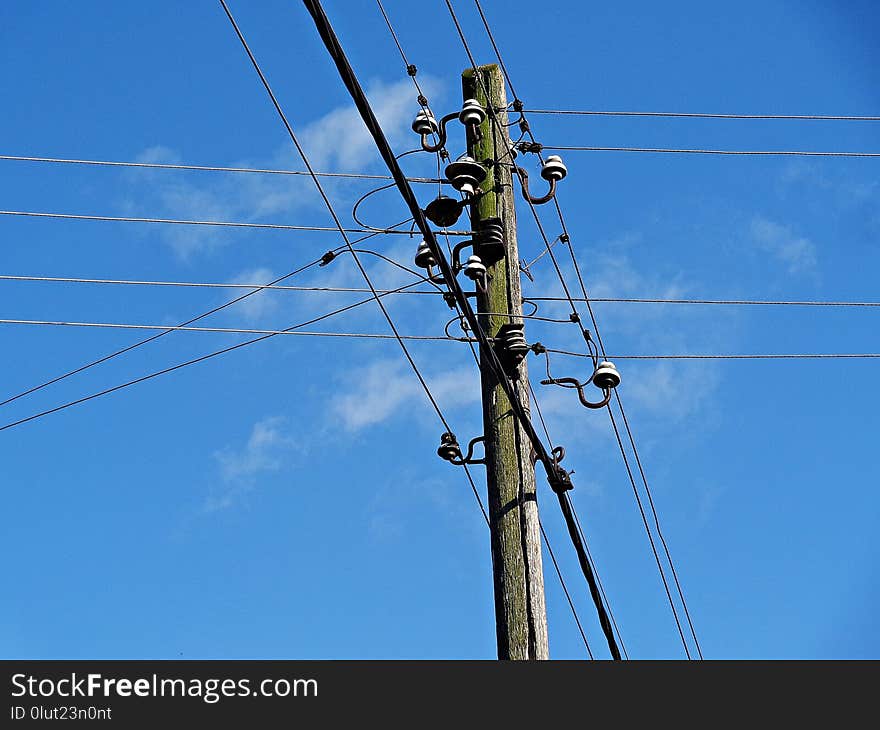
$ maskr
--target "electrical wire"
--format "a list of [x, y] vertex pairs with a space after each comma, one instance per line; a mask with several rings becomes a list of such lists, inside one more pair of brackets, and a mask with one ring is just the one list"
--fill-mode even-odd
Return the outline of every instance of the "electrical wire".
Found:
[[[610, 619], [625, 658], [629, 659], [628, 653], [614, 615], [610, 602], [607, 597], [599, 575], [589, 550], [586, 538], [581, 527], [576, 512], [574, 512], [575, 520], [591, 566], [602, 598], [607, 606]], [[594, 658], [576, 610], [563, 578], [561, 572], [546, 535], [543, 525], [541, 525], [541, 531], [550, 556], [563, 587], [564, 591], [578, 628], [590, 658]], [[544, 433], [549, 443], [553, 446], [553, 441], [541, 409], [539, 401], [530, 381], [527, 379], [527, 385]]]
[[[28, 211], [14, 211], [0, 210], [0, 215], [60, 219], [119, 222], [205, 226], [296, 231], [328, 232], [337, 233], [341, 231], [347, 234], [362, 234], [374, 232], [392, 235], [411, 235], [406, 231], [397, 231], [388, 229], [378, 231], [356, 228], [344, 228], [263, 223], [199, 220], [191, 220], [118, 216], [91, 215]], [[472, 231], [447, 231], [451, 236], [472, 236]]]
[[880, 116], [811, 115], [781, 115], [759, 114], [734, 114], [700, 113], [656, 112], [624, 111], [574, 110], [527, 109], [523, 111], [528, 114], [547, 115], [607, 116], [620, 117], [655, 117], [756, 120], [803, 120], [826, 121], [880, 121]]
[[[556, 240], [564, 240], [568, 248], [592, 323], [596, 331], [603, 353], [604, 349], [596, 320], [576, 257], [558, 198], [553, 196], [554, 205], [564, 234]], [[572, 321], [577, 324], [583, 335], [589, 348], [591, 342], [590, 333], [583, 329], [579, 322], [579, 315], [561, 271], [556, 261], [552, 244], [543, 236], [546, 247], [545, 252], [549, 253], [559, 279], [573, 312]], [[480, 0], [475, 0], [478, 10], [499, 62], [500, 67], [514, 94], [513, 86], [488, 22], [480, 4]], [[674, 567], [671, 556], [661, 533], [659, 533], [678, 589], [679, 596], [684, 606], [689, 626], [701, 659], [702, 654], [677, 576]], [[520, 109], [520, 126], [525, 134], [528, 134], [542, 164], [545, 163], [541, 154], [542, 146], [537, 144], [531, 128], [522, 111], [523, 103], [517, 98], [513, 105], [515, 109]], [[447, 0], [447, 5], [451, 13], [460, 37], [476, 74], [476, 65], [468, 47], [467, 41], [456, 18], [451, 3]], [[690, 656], [689, 651], [680, 626], [676, 608], [672, 600], [667, 586], [667, 596], [687, 655]], [[665, 587], [667, 584], [662, 565], [658, 557], [657, 566]], [[631, 432], [627, 430], [633, 451], [637, 454], [637, 448]], [[534, 205], [529, 199], [530, 206], [539, 228], [541, 227]], [[624, 416], [623, 405], [619, 394], [615, 391], [619, 408]], [[649, 495], [651, 505], [653, 510], [653, 500], [650, 496], [650, 488], [646, 479], [644, 479], [645, 488]], [[629, 467], [626, 461], [626, 454], [621, 442], [621, 452], [629, 473]], [[646, 521], [645, 525], [653, 550], [654, 548], [653, 541]], [[641, 511], [641, 505], [634, 482], [633, 487]], [[654, 509], [655, 522], [659, 531], [659, 519]], [[608, 410], [613, 422], [613, 415], [609, 406]], [[591, 351], [589, 357], [595, 360], [595, 356]], [[528, 266], [525, 270], [528, 274]]]
[[[376, 297], [372, 296], [354, 303], [299, 323], [283, 330], [266, 332], [267, 333], [177, 364], [76, 399], [0, 426], [0, 431], [4, 431], [81, 404], [181, 369], [257, 343], [280, 335], [300, 330], [304, 327], [330, 318], [349, 310], [375, 301]], [[331, 333], [332, 336], [348, 336], [348, 333]], [[390, 335], [376, 335], [383, 337], [393, 337]]]
[[[137, 162], [133, 161], [117, 161], [30, 156], [0, 155], [0, 161], [12, 161], [110, 167], [154, 169], [190, 171], [202, 171], [291, 176], [309, 176], [309, 171], [240, 167], [231, 167], [185, 164]], [[317, 177], [352, 179], [375, 180], [389, 180], [391, 176], [362, 173], [338, 172], [314, 172]], [[409, 181], [413, 183], [426, 183], [435, 184], [441, 180], [436, 178], [410, 177]]]
[[[175, 328], [165, 328], [166, 331], [158, 333], [82, 365], [0, 401], [1, 407], [108, 361], [139, 348], [164, 336], [175, 330]], [[181, 323], [178, 328], [185, 327], [223, 310], [256, 294], [293, 277], [313, 267], [329, 263], [347, 247], [342, 246], [328, 252], [322, 256], [273, 280], [266, 285], [257, 285], [247, 292]], [[377, 233], [369, 233], [356, 240], [358, 243], [378, 235]], [[410, 220], [406, 219], [391, 227], [396, 229]], [[376, 252], [375, 255], [389, 262], [389, 259]], [[408, 268], [400, 266], [413, 274]], [[397, 262], [391, 262], [398, 266]]]
[[[682, 305], [728, 305], [751, 306], [777, 306], [818, 307], [880, 307], [880, 302], [871, 301], [795, 300], [755, 300], [733, 299], [645, 298], [599, 297], [591, 297], [587, 299], [574, 298], [578, 301], [601, 303], [671, 304]], [[560, 297], [537, 297], [531, 296], [523, 299], [530, 301], [568, 301]]]
[[[658, 537], [662, 545], [685, 616], [699, 659], [703, 660], [703, 653], [668, 544], [663, 534], [658, 514], [647, 478], [641, 462], [637, 445], [627, 419], [621, 395], [618, 390], [614, 389], [615, 398], [621, 415], [626, 425], [626, 430], [630, 445], [637, 462], [654, 521]], [[686, 654], [690, 658], [690, 652], [682, 631], [680, 622], [674, 602], [671, 597], [665, 573], [656, 551], [649, 527], [644, 517], [644, 513], [638, 491], [633, 481], [625, 450], [620, 439], [610, 404], [607, 408], [625, 466], [633, 487], [634, 495], [646, 529], [661, 577]], [[568, 235], [564, 217], [558, 200], [554, 198], [554, 202], [560, 222], [566, 234], [566, 242], [581, 290], [604, 357], [605, 350], [577, 258]], [[595, 356], [592, 365], [596, 366]]]
[[487, 365], [511, 402], [511, 409], [531, 441], [538, 457], [550, 478], [558, 478], [555, 464], [535, 431], [532, 423], [516, 397], [514, 389], [495, 350], [491, 345], [437, 241], [435, 233], [430, 227], [410, 185], [408, 184], [370, 104], [337, 38], [330, 22], [317, 0], [304, 0], [305, 5], [312, 16], [319, 34], [374, 141], [380, 154], [394, 177], [402, 196], [427, 244], [437, 259], [442, 276], [480, 343]]
[[[443, 425], [450, 431], [447, 421], [434, 396], [412, 357], [404, 341], [399, 334], [397, 328], [375, 289], [370, 278], [362, 264], [331, 202], [325, 192], [319, 178], [312, 174], [315, 186], [353, 258], [365, 282], [370, 289], [379, 307], [427, 397]], [[259, 64], [234, 18], [225, 0], [219, 1], [276, 111], [305, 166], [310, 173], [314, 172], [308, 158]]]
[[636, 484], [616, 422], [612, 409], [608, 406], [607, 410], [620, 451], [623, 456], [624, 464], [645, 530], [648, 537], [652, 552], [660, 574], [663, 585], [681, 641], [688, 659], [692, 658], [675, 605], [654, 539], [650, 529], [643, 505]]
[[[537, 212], [535, 204], [528, 200], [529, 207], [538, 230], [545, 245], [544, 251], [549, 255], [555, 269], [561, 285], [572, 309], [572, 314], [576, 317], [572, 321], [577, 323], [580, 318], [575, 304], [571, 294], [553, 250], [553, 246], [544, 229], [543, 225]], [[474, 72], [475, 81], [481, 85], [484, 94], [488, 100], [488, 92], [482, 79], [477, 71], [478, 67], [460, 23], [450, 0], [445, 1], [455, 27]], [[508, 153], [512, 159], [514, 152], [512, 146], [507, 138], [506, 130], [503, 123], [498, 120], [495, 109], [487, 109], [487, 114], [491, 123], [499, 132], [500, 139], [508, 149]], [[504, 70], [504, 65], [499, 53], [499, 64]], [[524, 132], [532, 136], [527, 124]]]
[[616, 399], [633, 452], [636, 462], [649, 502], [649, 506], [654, 518], [655, 528], [665, 553], [682, 606], [684, 610], [689, 629], [700, 659], [704, 659], [702, 649], [696, 633], [687, 602], [685, 598], [669, 548], [663, 533], [652, 494], [635, 442], [619, 393], [615, 390]]
[[[376, 1], [395, 43], [418, 93], [418, 101], [422, 109], [432, 113], [415, 74], [415, 67], [410, 65], [381, 0]], [[467, 464], [463, 464], [465, 476], [488, 528], [490, 524], [489, 517], [478, 489]], [[368, 228], [357, 217], [355, 213], [360, 203], [367, 197], [388, 187], [384, 185], [382, 188], [372, 191], [361, 198], [354, 206], [352, 216], [358, 224]], [[435, 181], [442, 186], [443, 179], [440, 175], [440, 155], [438, 151], [438, 177]], [[476, 356], [472, 340], [470, 338], [466, 338], [472, 352]], [[407, 293], [417, 293], [436, 294], [439, 292], [419, 292], [408, 290]], [[383, 292], [384, 294], [393, 293], [404, 293], [396, 290], [396, 292]], [[449, 236], [445, 236], [448, 244]], [[548, 543], [548, 550], [551, 548]], [[555, 565], [555, 556], [553, 560]]]
[[[702, 353], [700, 354], [628, 354], [605, 356], [615, 360], [781, 360], [804, 359], [873, 359], [880, 358], [880, 353], [809, 353], [713, 354]], [[547, 352], [581, 358], [589, 357], [582, 353], [547, 348]]]
[[[373, 138], [384, 160], [398, 183], [398, 187], [430, 249], [437, 259], [441, 273], [457, 303], [479, 341], [485, 361], [511, 402], [511, 410], [531, 442], [537, 457], [542, 463], [552, 484], [557, 486], [563, 478], [556, 463], [547, 452], [536, 433], [527, 413], [517, 399], [514, 387], [508, 379], [496, 352], [489, 345], [487, 337], [468, 302], [419, 206], [411, 188], [406, 181], [383, 132], [358, 81], [318, 0], [303, 0], [313, 18], [320, 35]], [[590, 584], [592, 592], [594, 581], [590, 568], [581, 561], [581, 567]], [[554, 485], [565, 513], [562, 490]], [[572, 534], [572, 540], [577, 549], [579, 543], [579, 536]], [[616, 649], [612, 635], [611, 646], [613, 655]], [[600, 611], [600, 621], [604, 616], [604, 607]], [[578, 554], [580, 559], [582, 550], [581, 545]]]
[[[124, 285], [193, 288], [246, 289], [258, 289], [262, 291], [281, 291], [331, 293], [366, 293], [371, 291], [367, 288], [349, 287], [274, 285], [263, 285], [255, 283], [154, 281], [144, 280], [108, 279], [7, 275], [0, 275], [0, 281], [91, 284], [102, 285]], [[426, 295], [432, 295], [436, 296], [440, 294], [436, 289], [428, 290], [409, 290], [401, 291], [382, 289], [377, 289], [377, 293], [384, 293]]]
[[499, 64], [508, 86], [518, 103], [519, 97], [516, 92], [511, 78], [504, 63], [498, 46], [481, 4], [479, 0], [474, 0], [477, 9], [486, 32], [499, 63]]
[[863, 158], [880, 158], [880, 152], [836, 151], [769, 150], [745, 150], [713, 149], [620, 147], [562, 145], [550, 145], [544, 144], [541, 149], [558, 151], [595, 152], [625, 152], [638, 153], [667, 154], [717, 155], [740, 156], [798, 156], [821, 157]]
[[595, 659], [579, 617], [571, 595], [567, 586], [543, 525], [539, 520], [539, 525], [543, 541], [551, 560], [569, 606], [585, 648], [590, 659]]
[[[565, 489], [554, 488], [573, 545], [597, 612], [601, 626], [613, 658], [620, 659], [621, 655], [607, 611], [597, 587], [595, 576], [586, 554], [584, 546], [573, 519], [572, 508]], [[487, 99], [489, 95], [478, 72], [477, 65], [450, 0], [445, 0], [453, 22], [473, 68], [475, 80], [480, 84]], [[547, 237], [533, 204], [529, 201], [536, 224], [545, 242], [551, 259], [556, 267], [566, 295], [570, 295]], [[558, 479], [558, 466], [555, 460], [551, 460], [545, 451], [542, 461], [549, 476], [554, 473]], [[488, 108], [487, 113], [490, 120], [490, 124], [500, 128], [501, 139], [506, 141], [506, 131], [497, 119], [494, 109]], [[533, 440], [540, 442], [532, 427]], [[572, 307], [576, 314], [576, 309], [572, 301]], [[511, 404], [516, 398], [510, 397]]]
[[[165, 328], [164, 331], [151, 336], [84, 364], [55, 377], [19, 392], [0, 401], [0, 408], [21, 398], [32, 394], [52, 385], [139, 348], [172, 332], [176, 328]], [[265, 288], [256, 288], [221, 305], [182, 322], [180, 327], [187, 326], [224, 309], [249, 297]], [[323, 257], [319, 257], [270, 282], [271, 286], [291, 278], [313, 267], [321, 264]]]
[[[194, 288], [249, 289], [256, 288], [266, 290], [341, 293], [365, 293], [371, 291], [366, 288], [351, 287], [262, 285], [257, 283], [144, 280], [16, 275], [0, 275], [0, 281], [22, 282], [73, 283], [103, 285], [125, 285]], [[806, 300], [776, 300], [655, 298], [590, 297], [589, 301], [593, 303], [624, 303], [647, 304], [750, 306], [840, 307], [862, 307], [873, 308], [880, 307], [879, 301]], [[567, 302], [566, 298], [547, 296], [523, 296], [523, 302]], [[437, 289], [429, 290], [410, 290], [395, 293], [410, 295], [440, 295]], [[586, 302], [583, 298], [573, 297], [575, 302]], [[389, 291], [378, 289], [379, 294]]]
[[396, 47], [406, 68], [407, 73], [412, 80], [418, 96], [417, 100], [421, 108], [432, 116], [434, 116], [431, 110], [426, 96], [423, 92], [417, 78], [417, 69], [415, 65], [411, 64], [408, 59], [401, 43], [381, 0], [376, 0], [379, 9]]
[[[0, 325], [17, 325], [115, 329], [158, 330], [166, 334], [172, 332], [189, 332], [285, 335], [379, 339], [397, 339], [394, 334], [352, 332], [328, 332], [294, 331], [271, 329], [175, 326], [131, 323], [115, 323], [84, 321], [68, 321], [13, 319], [0, 319]], [[421, 341], [455, 341], [462, 342], [474, 340], [449, 336], [413, 335], [399, 335], [401, 339]]]

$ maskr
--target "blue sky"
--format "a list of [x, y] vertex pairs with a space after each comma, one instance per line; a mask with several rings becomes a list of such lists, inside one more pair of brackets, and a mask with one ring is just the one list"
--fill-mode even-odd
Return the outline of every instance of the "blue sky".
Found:
[[[462, 474], [433, 454], [442, 429], [393, 341], [280, 337], [1, 433], [3, 504], [0, 646], [5, 657], [318, 658], [491, 658], [495, 651], [488, 533]], [[880, 645], [874, 617], [878, 594], [876, 415], [880, 404], [875, 361], [621, 362], [621, 389], [702, 646], [707, 657], [877, 657]], [[880, 172], [872, 159], [746, 158], [568, 153], [560, 200], [593, 296], [875, 300], [880, 262]], [[0, 11], [1, 154], [303, 168], [217, 3], [131, 3], [6, 2]], [[518, 91], [528, 107], [796, 114], [880, 115], [880, 69], [874, 4], [805, 2], [548, 4], [484, 2]], [[333, 234], [0, 217], [5, 275], [264, 283], [340, 244]], [[0, 161], [2, 209], [331, 226], [308, 180], [190, 172], [110, 169]], [[631, 657], [677, 657], [682, 653], [607, 416], [580, 408], [569, 393], [539, 389], [540, 404], [575, 476], [574, 500]], [[610, 353], [879, 352], [873, 309], [734, 308], [596, 304], [597, 315]], [[316, 168], [383, 173], [304, 9], [296, 1], [230, 4]], [[877, 123], [533, 117], [532, 130], [544, 144], [879, 151]], [[229, 291], [3, 281], [0, 285], [2, 318], [176, 324], [223, 302]], [[413, 146], [414, 92], [374, 3], [325, 4], [397, 150]], [[140, 331], [9, 326], [2, 327], [1, 399], [142, 338]], [[244, 335], [180, 332], [1, 408], [3, 424], [239, 341]], [[444, 113], [460, 104], [459, 73], [468, 64], [443, 4], [388, 1], [386, 6], [435, 109]], [[479, 382], [465, 346], [427, 341], [411, 348], [461, 440], [480, 432]], [[204, 322], [217, 327], [286, 327], [355, 300], [363, 295], [277, 292], [261, 294]], [[550, 491], [541, 483], [542, 516], [596, 653], [603, 656], [602, 638]], [[449, 310], [432, 296], [386, 298], [402, 332], [440, 334]], [[579, 659], [583, 649], [549, 562], [546, 571], [552, 656]], [[317, 286], [361, 286], [351, 260], [344, 257], [289, 282]], [[376, 307], [365, 306], [310, 329], [386, 332]], [[391, 190], [364, 207], [368, 221], [385, 226], [407, 216]], [[529, 322], [528, 339], [577, 350], [573, 328]], [[481, 63], [493, 58], [469, 1], [456, 2]], [[415, 245], [407, 236], [387, 236], [363, 244], [409, 264]], [[371, 183], [330, 181], [326, 188], [343, 214]], [[560, 293], [547, 257], [535, 266], [528, 295]], [[520, 210], [520, 248], [525, 258], [541, 252], [528, 210]], [[404, 285], [408, 275], [367, 257], [376, 285]], [[583, 361], [556, 358], [553, 374], [585, 374]], [[411, 174], [431, 175], [428, 155], [408, 162]], [[558, 235], [550, 209], [541, 210], [549, 234]], [[530, 361], [536, 390], [542, 362]]]

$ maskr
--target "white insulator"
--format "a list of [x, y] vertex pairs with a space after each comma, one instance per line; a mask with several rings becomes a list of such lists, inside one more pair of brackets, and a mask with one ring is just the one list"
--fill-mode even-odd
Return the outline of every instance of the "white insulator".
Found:
[[426, 269], [438, 265], [434, 255], [426, 241], [422, 240], [419, 245], [415, 257], [415, 263], [417, 267]]
[[471, 255], [468, 259], [463, 269], [465, 276], [472, 280], [476, 281], [486, 276], [487, 270], [479, 256], [475, 255]]
[[551, 155], [547, 157], [541, 171], [541, 175], [545, 180], [558, 182], [565, 178], [567, 174], [567, 169], [559, 155]]
[[480, 125], [486, 118], [486, 112], [483, 106], [475, 99], [467, 99], [463, 104], [459, 117], [460, 121], [466, 125]]
[[593, 377], [593, 382], [596, 387], [605, 390], [616, 388], [621, 383], [621, 377], [613, 362], [607, 361], [601, 361], [597, 367]]
[[413, 131], [420, 135], [427, 136], [438, 133], [439, 129], [438, 123], [431, 113], [425, 109], [421, 109], [417, 114], [412, 124]]

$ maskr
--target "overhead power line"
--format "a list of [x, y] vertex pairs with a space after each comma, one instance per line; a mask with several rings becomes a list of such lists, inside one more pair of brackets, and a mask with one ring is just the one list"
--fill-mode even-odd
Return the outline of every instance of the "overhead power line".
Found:
[[[397, 340], [403, 353], [439, 419], [446, 429], [450, 430], [447, 420], [407, 347], [400, 335], [394, 322], [378, 294], [349, 237], [321, 183], [320, 179], [316, 176], [305, 151], [301, 144], [259, 64], [229, 8], [225, 0], [219, 1], [272, 104], [305, 166], [312, 175], [313, 182], [333, 221], [366, 284], [371, 290], [373, 297]], [[421, 209], [411, 211], [417, 224], [424, 219]], [[395, 158], [394, 163], [402, 176]], [[429, 230], [427, 235], [433, 236], [433, 232]]]
[[[799, 300], [756, 300], [734, 299], [646, 298], [603, 297], [590, 297], [589, 301], [595, 303], [626, 303], [649, 304], [702, 305], [757, 306], [834, 307], [880, 307], [880, 302], [872, 301]], [[526, 301], [568, 301], [561, 297], [525, 297]], [[575, 301], [588, 301], [577, 297]]]
[[[310, 172], [297, 170], [241, 167], [232, 167], [186, 164], [168, 163], [154, 163], [131, 161], [117, 161], [10, 155], [0, 155], [0, 161], [12, 161], [93, 166], [173, 170], [186, 171], [197, 171], [292, 176], [309, 176]], [[343, 172], [314, 172], [317, 177], [374, 180], [391, 180], [389, 175]], [[437, 184], [441, 178], [411, 177], [409, 182]]]
[[[598, 615], [598, 619], [613, 659], [620, 660], [622, 656], [607, 609], [603, 601], [582, 537], [577, 529], [572, 506], [565, 491], [570, 487], [569, 476], [548, 453], [536, 432], [528, 414], [519, 410], [515, 392], [508, 382], [503, 370], [500, 366], [495, 373], [512, 404], [517, 406], [513, 409], [541, 462], [557, 498], [582, 572]], [[471, 65], [475, 81], [479, 83], [486, 99], [491, 97], [478, 71], [478, 67], [451, 1], [444, 0]], [[559, 276], [566, 295], [570, 295], [533, 202], [528, 200], [536, 224]], [[486, 110], [490, 123], [499, 131], [501, 140], [506, 140], [506, 133], [491, 106]], [[487, 349], [490, 355], [494, 355], [494, 350], [481, 341], [481, 348]], [[470, 324], [475, 333], [479, 331], [479, 324], [474, 320]], [[511, 159], [514, 155], [510, 144], [506, 142]], [[567, 483], [564, 488], [559, 485], [563, 475]], [[469, 304], [465, 298], [464, 304], [469, 310]], [[573, 313], [578, 314], [572, 302]], [[409, 187], [402, 183], [401, 188]]]
[[[90, 401], [152, 379], [214, 358], [280, 335], [298, 331], [307, 326], [336, 316], [350, 310], [375, 301], [372, 296], [309, 319], [282, 330], [273, 330], [233, 345], [219, 349], [203, 355], [99, 391], [0, 426], [0, 432]], [[355, 337], [365, 336], [371, 339], [385, 339], [393, 336], [379, 333], [351, 333]], [[350, 333], [311, 333], [311, 336], [319, 336], [346, 337]]]
[[[187, 326], [223, 310], [260, 292], [268, 287], [277, 285], [313, 267], [328, 264], [347, 248], [343, 246], [332, 250], [302, 266], [274, 279], [266, 284], [256, 285], [240, 295], [184, 321], [177, 326]], [[164, 330], [106, 355], [100, 357], [0, 401], [0, 407], [45, 388], [146, 345], [172, 332], [173, 328], [165, 328]], [[396, 263], [379, 253], [369, 252], [380, 258], [408, 271], [407, 267]], [[367, 233], [355, 242], [361, 242], [377, 235], [377, 233]], [[393, 229], [409, 221], [405, 220], [394, 224]]]
[[545, 115], [601, 116], [624, 117], [655, 117], [678, 118], [728, 119], [751, 120], [783, 120], [838, 121], [880, 121], [880, 116], [815, 115], [788, 115], [752, 114], [691, 113], [663, 112], [586, 110], [527, 109], [523, 111], [528, 114]]
[[[322, 232], [339, 233], [339, 229], [335, 227], [243, 222], [199, 220], [152, 218], [73, 214], [50, 212], [22, 211], [12, 211], [0, 210], [0, 215], [60, 219], [139, 223], [206, 226], [277, 230]], [[376, 233], [395, 235], [411, 235], [410, 231], [405, 231], [389, 229], [371, 230], [360, 228], [344, 228], [345, 233], [359, 234]], [[469, 231], [448, 230], [443, 232], [452, 236], [469, 236], [473, 233]]]
[[824, 157], [861, 158], [880, 158], [879, 152], [827, 151], [766, 150], [742, 150], [698, 149], [656, 148], [632, 147], [577, 146], [561, 145], [542, 145], [542, 149], [557, 151], [601, 152], [620, 152], [643, 153], [711, 155], [744, 156], [801, 156]]
[[[541, 534], [573, 616], [576, 625], [579, 631], [589, 658], [593, 660], [593, 655], [584, 631], [576, 608], [573, 602], [565, 580], [560, 569], [548, 537], [542, 525], [540, 525]], [[400, 55], [415, 86], [418, 96], [418, 102], [421, 108], [431, 114], [427, 99], [423, 93], [416, 76], [417, 70], [415, 65], [410, 64], [391, 21], [381, 1], [377, 0], [378, 6]], [[477, 494], [475, 485], [466, 464], [464, 468], [472, 489]], [[479, 505], [489, 526], [489, 518], [478, 495]], [[438, 171], [439, 175], [442, 157], [441, 150], [437, 150]], [[478, 367], [479, 367], [479, 359], [471, 343], [471, 347]], [[434, 139], [436, 145], [436, 135], [432, 135]], [[442, 194], [442, 188], [438, 191]]]
[[[235, 289], [253, 289], [302, 292], [346, 293], [368, 293], [370, 289], [362, 287], [267, 285], [256, 283], [113, 279], [101, 278], [12, 275], [0, 275], [0, 281], [91, 284], [96, 285], [121, 285], [167, 287]], [[804, 300], [759, 300], [737, 299], [660, 298], [609, 297], [590, 297], [589, 301], [593, 303], [622, 303], [688, 305], [755, 306], [830, 307], [859, 307], [880, 308], [880, 301]], [[422, 295], [443, 296], [437, 289], [395, 291], [377, 288], [378, 293], [391, 293], [405, 295]], [[528, 302], [566, 302], [566, 297], [530, 296], [523, 299]], [[579, 297], [574, 297], [574, 301], [587, 301]]]
[[[0, 325], [22, 325], [68, 327], [149, 330], [218, 333], [228, 333], [282, 335], [287, 334], [320, 337], [330, 337], [378, 339], [396, 339], [394, 334], [359, 332], [308, 332], [270, 329], [175, 326], [153, 324], [21, 319], [0, 319]], [[869, 359], [880, 358], [880, 353], [815, 353], [717, 354], [704, 353], [700, 354], [616, 354], [606, 355], [609, 359], [618, 360], [775, 360], [798, 359]], [[480, 342], [474, 338], [433, 335], [399, 335], [404, 340], [447, 342]], [[587, 354], [546, 347], [548, 353], [581, 358], [590, 358]], [[401, 293], [402, 289], [377, 291], [381, 297]], [[363, 300], [348, 307], [361, 306]], [[416, 282], [405, 286], [413, 286], [421, 282]], [[374, 301], [370, 298], [364, 301]]]
[[[155, 324], [117, 323], [81, 321], [33, 320], [25, 319], [0, 319], [0, 325], [21, 325], [90, 328], [149, 330], [159, 330], [165, 332], [193, 332], [280, 335], [376, 339], [397, 339], [393, 334], [355, 332], [316, 332], [284, 329], [234, 328], [187, 326], [172, 326]], [[401, 339], [421, 341], [451, 341], [464, 342], [473, 341], [468, 338], [447, 336], [409, 335], [400, 335]], [[373, 301], [372, 298], [365, 301]]]
[[[606, 355], [609, 359], [616, 360], [775, 360], [808, 359], [869, 359], [880, 358], [880, 353], [788, 353], [722, 354], [700, 353], [702, 354], [622, 354]], [[547, 352], [581, 358], [590, 358], [583, 353], [547, 348]]]
[[[49, 283], [71, 283], [105, 285], [123, 285], [194, 288], [245, 289], [258, 289], [262, 291], [284, 291], [338, 293], [370, 293], [369, 288], [321, 286], [267, 285], [255, 283], [157, 281], [117, 279], [102, 279], [71, 277], [59, 277], [0, 275], [0, 281], [40, 282]], [[378, 294], [442, 295], [437, 289], [427, 290], [399, 290], [377, 289]]]

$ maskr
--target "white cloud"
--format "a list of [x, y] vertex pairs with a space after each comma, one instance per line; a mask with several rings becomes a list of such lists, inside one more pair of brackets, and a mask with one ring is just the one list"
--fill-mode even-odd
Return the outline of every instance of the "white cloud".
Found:
[[[331, 403], [331, 409], [346, 430], [353, 431], [388, 420], [401, 411], [412, 408], [430, 408], [425, 394], [419, 382], [403, 359], [382, 359], [374, 362], [346, 376], [346, 382], [351, 384], [347, 391], [336, 396]], [[474, 378], [473, 369], [458, 368], [433, 377], [425, 376], [433, 395], [445, 410], [478, 401], [480, 393], [478, 381]]]
[[[322, 202], [311, 179], [306, 176], [204, 173], [179, 173], [172, 183], [164, 172], [146, 170], [130, 175], [129, 180], [136, 185], [124, 205], [126, 214], [144, 214], [181, 219], [259, 221], [269, 217], [309, 209], [325, 213]], [[345, 105], [329, 112], [296, 130], [311, 164], [318, 171], [361, 172], [380, 160], [373, 141], [353, 106]], [[409, 123], [417, 108], [410, 79], [390, 84], [379, 82], [369, 85], [367, 92], [373, 103], [375, 112], [392, 144], [398, 147], [410, 133]], [[219, 228], [196, 226], [170, 226], [162, 228], [162, 235], [182, 259], [186, 259], [197, 253], [217, 248], [229, 240], [230, 232]], [[267, 159], [237, 160], [230, 166], [285, 169], [305, 169], [291, 144], [286, 144]], [[137, 159], [146, 162], [179, 163], [181, 155], [168, 147], [157, 145], [143, 151]], [[324, 178], [320, 181], [334, 204], [344, 207], [340, 200], [352, 186], [352, 181]], [[439, 89], [439, 84], [429, 77], [419, 79], [428, 94]], [[322, 215], [319, 225], [326, 225], [326, 216]]]
[[238, 449], [228, 447], [213, 454], [220, 472], [221, 487], [215, 495], [206, 500], [205, 507], [206, 511], [216, 511], [230, 507], [246, 493], [252, 490], [261, 475], [278, 471], [282, 467], [285, 457], [296, 448], [296, 441], [282, 430], [284, 421], [283, 417], [274, 416], [265, 418], [255, 423], [245, 445]]
[[628, 401], [632, 401], [636, 407], [665, 418], [680, 420], [693, 415], [703, 407], [713, 394], [719, 383], [719, 377], [716, 366], [710, 363], [679, 361], [663, 361], [642, 365], [629, 380], [625, 393]]
[[761, 217], [755, 217], [751, 223], [751, 233], [759, 247], [787, 266], [788, 272], [792, 274], [812, 273], [816, 271], [818, 262], [816, 247], [809, 239], [797, 236], [790, 227], [782, 225]]
[[[330, 112], [306, 127], [302, 135], [303, 145], [313, 164], [350, 170], [361, 168], [371, 161], [379, 159], [373, 140], [355, 108], [350, 104]], [[412, 85], [409, 78], [389, 84], [379, 82], [369, 85], [367, 92], [376, 115], [392, 145], [400, 142], [404, 136], [412, 136], [409, 125], [417, 108]], [[431, 95], [439, 88], [438, 82], [430, 77], [420, 77], [420, 83], [426, 94]]]

